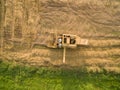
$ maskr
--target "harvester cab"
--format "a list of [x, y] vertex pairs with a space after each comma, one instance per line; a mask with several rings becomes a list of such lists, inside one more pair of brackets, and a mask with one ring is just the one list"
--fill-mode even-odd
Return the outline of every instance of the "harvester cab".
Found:
[[72, 48], [76, 48], [77, 46], [77, 44], [76, 39], [77, 39], [75, 35], [65, 34], [63, 34], [59, 36], [58, 39], [58, 43], [57, 44], [58, 48], [65, 48], [63, 47]]

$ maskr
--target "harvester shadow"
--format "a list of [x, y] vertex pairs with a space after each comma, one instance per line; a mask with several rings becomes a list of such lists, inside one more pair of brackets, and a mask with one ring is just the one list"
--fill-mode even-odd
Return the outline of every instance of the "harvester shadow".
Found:
[[65, 63], [63, 63], [63, 49], [50, 49], [50, 58], [54, 65], [63, 65], [76, 66], [83, 66], [85, 63], [85, 58], [80, 55], [81, 53], [80, 52], [81, 48], [73, 49], [67, 48], [66, 50], [65, 59]]

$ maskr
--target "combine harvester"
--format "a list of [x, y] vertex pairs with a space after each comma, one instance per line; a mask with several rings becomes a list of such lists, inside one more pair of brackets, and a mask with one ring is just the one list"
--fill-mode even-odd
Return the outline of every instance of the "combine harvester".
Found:
[[37, 40], [37, 42], [33, 42], [32, 48], [35, 44], [42, 45], [43, 45], [49, 48], [63, 48], [63, 63], [65, 63], [66, 49], [67, 48], [77, 48], [77, 46], [79, 46], [84, 45], [82, 46], [87, 45], [88, 45], [88, 40], [86, 39], [81, 39], [79, 36], [70, 34], [59, 34], [51, 33], [47, 35], [46, 34], [46, 39], [44, 39], [46, 40], [42, 39], [42, 43], [40, 40]]
[[[67, 48], [77, 48], [77, 46], [84, 46], [88, 45], [88, 40], [87, 39], [83, 39], [76, 35], [70, 34], [61, 34], [51, 33], [45, 32], [43, 33], [39, 33], [38, 35], [34, 35], [37, 37], [32, 41], [31, 49], [32, 48], [36, 45], [41, 45], [45, 46], [49, 48], [56, 48], [54, 49], [59, 48], [63, 48], [63, 63], [65, 63], [66, 49]], [[14, 39], [10, 39], [10, 41], [14, 42], [13, 43], [17, 42], [22, 43], [20, 45], [24, 44], [23, 43], [22, 39], [12, 38]]]

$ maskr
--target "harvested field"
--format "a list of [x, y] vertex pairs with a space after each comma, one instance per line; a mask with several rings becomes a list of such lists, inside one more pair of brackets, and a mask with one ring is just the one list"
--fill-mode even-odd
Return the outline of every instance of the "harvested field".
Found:
[[[10, 0], [6, 0], [6, 5], [5, 20], [4, 24], [5, 28], [4, 27], [4, 32], [0, 32], [2, 36], [4, 33], [4, 42], [3, 40], [4, 46], [4, 50], [1, 55], [1, 58], [4, 58], [8, 60], [12, 60], [17, 62], [36, 66], [36, 65], [41, 66], [59, 66], [63, 65], [62, 60], [63, 54], [63, 50], [61, 49], [52, 49], [41, 46], [38, 45], [32, 48], [30, 48], [31, 44], [34, 42], [38, 41], [44, 44], [49, 40], [49, 35], [45, 34], [48, 33], [61, 33], [74, 34], [87, 39], [89, 40], [89, 45], [87, 46], [79, 46], [78, 48], [74, 49], [67, 49], [66, 58], [66, 65], [73, 67], [83, 67], [87, 69], [89, 70], [87, 71], [99, 72], [103, 70], [105, 70], [109, 72], [115, 72], [120, 73], [120, 1], [118, 0], [103, 0], [105, 1], [99, 0], [45, 0], [13, 0], [13, 4]], [[21, 41], [17, 43], [9, 43], [9, 38], [16, 38], [21, 39]], [[12, 44], [13, 48], [9, 48]], [[2, 38], [1, 41], [2, 43]]]

